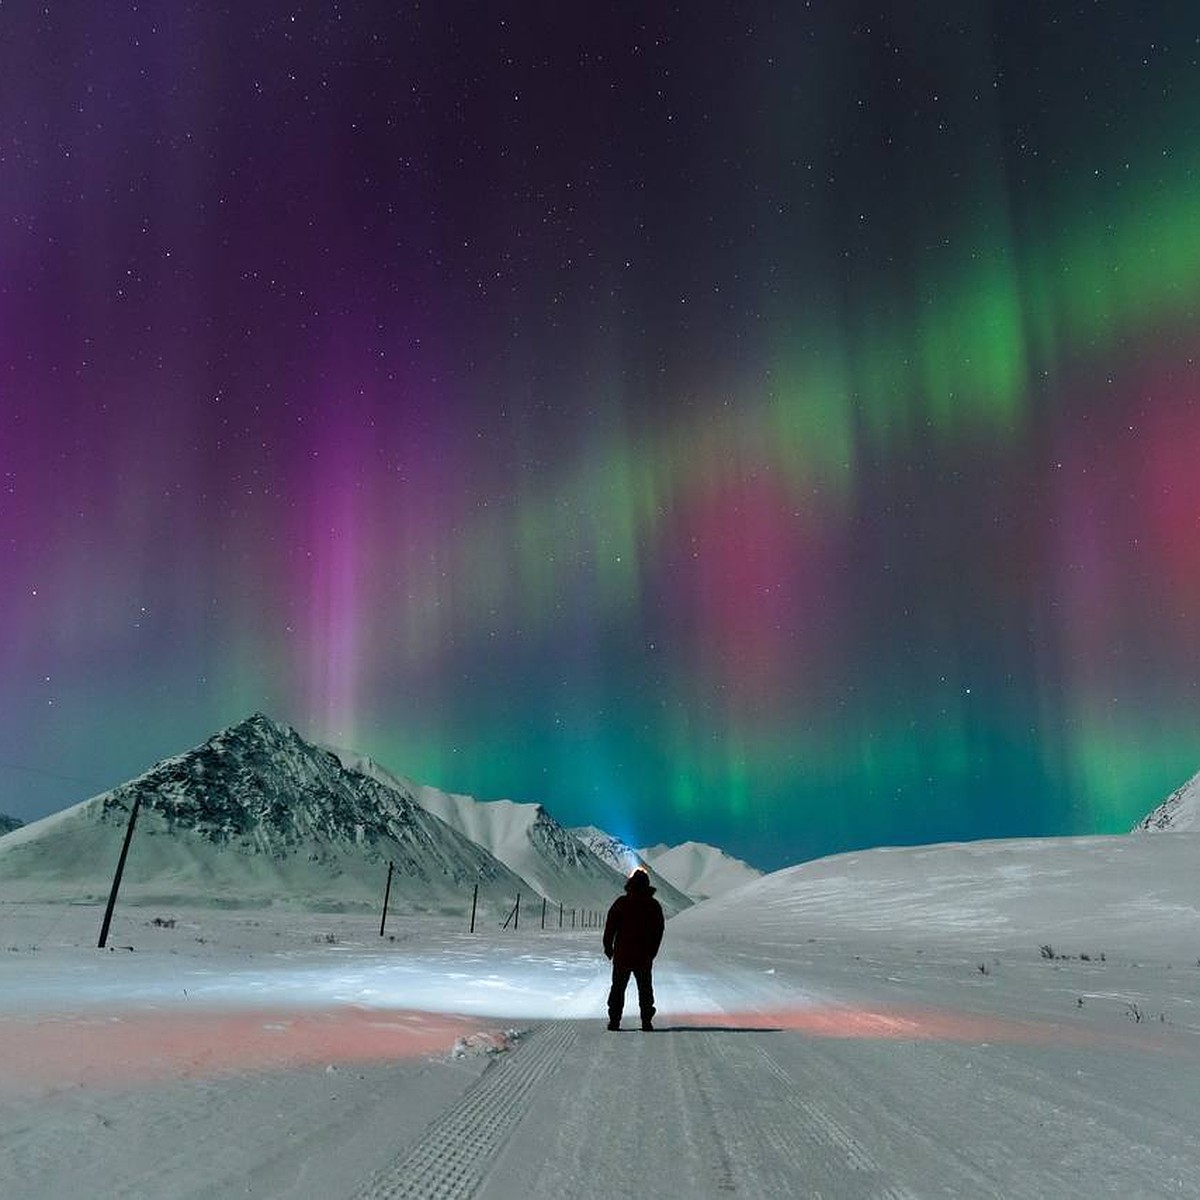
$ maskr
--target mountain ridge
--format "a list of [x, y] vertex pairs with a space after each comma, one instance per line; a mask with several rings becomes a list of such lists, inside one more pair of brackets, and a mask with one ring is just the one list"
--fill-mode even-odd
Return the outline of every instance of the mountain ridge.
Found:
[[1166, 832], [1175, 831], [1200, 832], [1200, 773], [1198, 773], [1174, 791], [1160, 804], [1133, 826], [1131, 832]]
[[[506, 800], [481, 801], [467, 795], [450, 793], [393, 774], [371, 757], [334, 748], [342, 763], [390, 786], [410, 790], [418, 803], [486, 850], [531, 885], [538, 895], [573, 908], [605, 908], [622, 891], [627, 873], [617, 869], [557, 821], [542, 804]], [[664, 880], [660, 901], [668, 915], [690, 906], [691, 900]]]
[[593, 825], [570, 828], [570, 833], [578, 839], [603, 861], [607, 863], [625, 879], [635, 868], [640, 867], [647, 872], [665, 910], [680, 911], [694, 904], [694, 899], [679, 889], [647, 863], [639, 853], [622, 840]]
[[95, 899], [105, 893], [134, 800], [141, 801], [121, 894], [128, 899], [152, 900], [210, 896], [223, 904], [293, 902], [305, 907], [368, 907], [377, 905], [388, 863], [394, 864], [393, 897], [396, 906], [438, 909], [465, 904], [477, 882], [485, 901], [498, 904], [522, 884], [505, 866], [402, 793], [344, 768], [334, 755], [305, 741], [295, 730], [258, 712], [183, 753], [164, 759], [134, 779], [6, 836], [0, 844], [0, 882], [9, 892], [50, 893], [72, 899]]
[[[282, 903], [333, 909], [377, 906], [388, 863], [393, 864], [393, 907], [464, 911], [478, 883], [480, 903], [507, 910], [519, 892], [579, 910], [603, 910], [619, 895], [637, 852], [596, 826], [567, 830], [541, 804], [479, 800], [419, 784], [391, 772], [369, 756], [309, 742], [290, 726], [257, 711], [183, 752], [160, 760], [139, 776], [3, 836], [0, 842], [0, 890], [8, 897], [97, 902], [106, 895], [134, 801], [140, 810], [121, 892], [125, 901], [245, 905]], [[695, 899], [653, 864], [646, 864], [668, 916], [691, 906]], [[706, 850], [706, 864], [736, 862], [712, 846]]]

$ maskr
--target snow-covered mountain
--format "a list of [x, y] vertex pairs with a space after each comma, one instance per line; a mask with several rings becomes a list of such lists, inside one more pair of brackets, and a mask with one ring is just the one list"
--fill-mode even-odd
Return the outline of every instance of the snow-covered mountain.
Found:
[[[449, 793], [396, 776], [369, 757], [337, 749], [342, 764], [393, 789], [409, 793], [426, 809], [502, 862], [540, 896], [569, 908], [596, 910], [606, 908], [622, 890], [626, 876], [607, 863], [560, 824], [540, 805], [506, 800], [480, 801], [469, 796]], [[687, 897], [668, 889], [660, 899], [669, 916], [689, 904]]]
[[570, 832], [584, 845], [615, 870], [626, 877], [637, 867], [642, 867], [649, 875], [661, 902], [673, 911], [680, 911], [694, 902], [690, 897], [680, 891], [645, 861], [641, 854], [619, 838], [595, 826], [573, 827]]
[[640, 854], [622, 840], [593, 825], [574, 827], [569, 830], [578, 840], [616, 871], [626, 876], [637, 867], [646, 865]]
[[285, 902], [326, 909], [380, 904], [389, 860], [395, 864], [391, 896], [394, 908], [463, 911], [477, 882], [483, 904], [499, 908], [522, 882], [493, 856], [419, 805], [411, 796], [342, 766], [336, 756], [305, 741], [291, 728], [257, 713], [184, 754], [164, 760], [137, 779], [7, 835], [0, 843], [0, 890], [15, 898], [99, 899], [106, 896], [134, 798], [142, 802], [122, 886], [122, 897], [145, 901], [213, 901], [226, 904]]
[[1134, 826], [1133, 831], [1175, 831], [1200, 832], [1200, 773], [1198, 773]]
[[0, 813], [0, 837], [7, 833], [22, 826], [23, 822], [16, 818], [10, 817], [4, 814]]
[[658, 845], [642, 849], [639, 853], [651, 868], [680, 891], [695, 901], [700, 901], [729, 892], [761, 877], [762, 872], [708, 844], [689, 841], [673, 847]]

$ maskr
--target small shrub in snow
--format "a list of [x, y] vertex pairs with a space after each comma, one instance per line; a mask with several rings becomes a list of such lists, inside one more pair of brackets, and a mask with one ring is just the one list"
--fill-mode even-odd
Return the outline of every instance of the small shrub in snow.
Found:
[[1056, 956], [1052, 947], [1050, 944], [1043, 944], [1038, 948], [1042, 957], [1047, 960], [1053, 960]]

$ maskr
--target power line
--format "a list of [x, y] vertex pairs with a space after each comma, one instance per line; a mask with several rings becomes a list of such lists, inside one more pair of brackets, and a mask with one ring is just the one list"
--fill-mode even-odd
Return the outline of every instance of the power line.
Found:
[[105, 790], [110, 785], [98, 783], [94, 780], [85, 779], [39, 768], [0, 760], [0, 768], [34, 774]]

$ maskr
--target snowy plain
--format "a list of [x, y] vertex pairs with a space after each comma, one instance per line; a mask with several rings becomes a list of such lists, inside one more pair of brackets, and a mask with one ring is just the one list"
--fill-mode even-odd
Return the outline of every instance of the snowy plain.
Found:
[[118, 907], [106, 951], [95, 948], [101, 907], [0, 901], [0, 1195], [20, 1200], [48, 1197], [536, 1197], [1200, 1197], [1200, 894], [1198, 833], [873, 850], [782, 871], [672, 918], [656, 970], [657, 1032], [634, 1032], [632, 988], [621, 1034], [603, 1029], [607, 971], [596, 929], [508, 928], [430, 916], [392, 916], [381, 938], [378, 916], [257, 909]]

